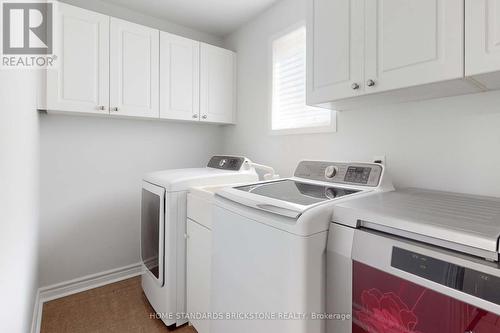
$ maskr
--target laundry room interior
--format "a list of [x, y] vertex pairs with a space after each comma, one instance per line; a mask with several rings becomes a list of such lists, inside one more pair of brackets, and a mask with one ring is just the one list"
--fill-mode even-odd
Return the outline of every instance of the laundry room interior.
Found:
[[500, 0], [105, 0], [22, 1], [2, 0], [2, 63], [0, 67], [0, 271], [0, 332], [20, 333], [85, 332], [274, 333], [483, 333], [500, 332], [500, 130]]

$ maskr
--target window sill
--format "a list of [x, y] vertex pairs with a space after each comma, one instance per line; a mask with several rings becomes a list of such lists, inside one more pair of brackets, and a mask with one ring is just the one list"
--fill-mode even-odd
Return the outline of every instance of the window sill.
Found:
[[297, 128], [289, 129], [271, 130], [269, 131], [269, 135], [273, 136], [288, 135], [298, 135], [311, 134], [330, 133], [334, 133], [337, 131], [336, 126], [336, 124], [332, 124], [331, 126], [319, 127], [311, 127]]

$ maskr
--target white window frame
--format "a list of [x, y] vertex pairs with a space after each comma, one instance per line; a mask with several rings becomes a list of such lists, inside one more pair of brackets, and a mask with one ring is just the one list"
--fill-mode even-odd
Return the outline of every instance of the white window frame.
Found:
[[[328, 133], [333, 133], [337, 131], [337, 111], [324, 109], [331, 112], [331, 120], [329, 126], [322, 126], [306, 127], [287, 129], [272, 129], [273, 101], [273, 45], [274, 41], [302, 27], [306, 27], [306, 21], [301, 21], [271, 36], [268, 42], [268, 90], [267, 88], [268, 94], [268, 133], [271, 135], [292, 135], [305, 134]], [[306, 69], [307, 71], [307, 64]]]

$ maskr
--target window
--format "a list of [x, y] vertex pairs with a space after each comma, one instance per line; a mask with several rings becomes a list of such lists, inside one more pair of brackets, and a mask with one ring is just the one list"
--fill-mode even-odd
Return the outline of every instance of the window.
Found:
[[292, 133], [298, 133], [324, 131], [332, 131], [335, 127], [334, 120], [335, 122], [334, 112], [322, 108], [306, 106], [306, 30], [305, 25], [301, 27], [278, 37], [272, 41], [272, 92], [271, 129], [273, 132]]

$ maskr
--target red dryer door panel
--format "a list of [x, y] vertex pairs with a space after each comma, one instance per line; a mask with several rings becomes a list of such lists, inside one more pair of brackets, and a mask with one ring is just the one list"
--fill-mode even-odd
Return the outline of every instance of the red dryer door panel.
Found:
[[496, 315], [421, 286], [360, 263], [354, 261], [353, 266], [353, 333], [463, 333], [467, 332], [480, 333], [500, 333], [500, 317]]

